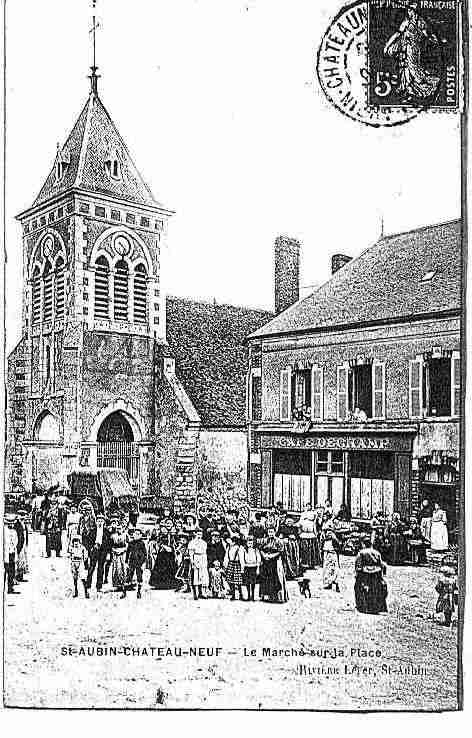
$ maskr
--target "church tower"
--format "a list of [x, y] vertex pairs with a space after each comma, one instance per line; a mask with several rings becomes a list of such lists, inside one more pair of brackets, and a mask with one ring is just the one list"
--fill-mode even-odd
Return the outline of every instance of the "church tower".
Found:
[[138, 171], [123, 140], [99, 96], [97, 68], [93, 63], [89, 96], [64, 146], [58, 146], [55, 162], [32, 206], [18, 216], [23, 235], [23, 283], [22, 338], [9, 358], [8, 405], [9, 440], [7, 445], [9, 489], [30, 491], [33, 484], [42, 487], [64, 482], [69, 471], [120, 466], [128, 471], [132, 484], [143, 493], [151, 487], [155, 472], [155, 440], [156, 424], [155, 385], [166, 355], [165, 297], [161, 289], [161, 252], [171, 211], [156, 201]]

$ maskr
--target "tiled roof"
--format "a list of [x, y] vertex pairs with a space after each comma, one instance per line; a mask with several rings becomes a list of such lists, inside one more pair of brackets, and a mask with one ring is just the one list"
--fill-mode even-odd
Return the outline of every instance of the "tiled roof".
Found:
[[[255, 332], [251, 337], [258, 337], [302, 331], [327, 330], [341, 326], [366, 322], [387, 321], [460, 309], [461, 295], [461, 230], [460, 221], [454, 221], [422, 228], [408, 232], [384, 237], [356, 258], [345, 265], [312, 294], [296, 303]], [[430, 281], [421, 281], [428, 272], [435, 274]]]
[[246, 337], [273, 317], [273, 313], [249, 308], [199, 302], [177, 297], [167, 297], [167, 339], [175, 357], [177, 374], [200, 416], [203, 427], [227, 427], [244, 426], [246, 422], [246, 380], [248, 363]]
[[[57, 156], [68, 163], [64, 175], [60, 181], [56, 181], [56, 161], [33, 205], [36, 206], [73, 187], [107, 195], [139, 204], [161, 207], [155, 200], [149, 187], [144, 183], [134, 163], [124, 142], [99, 97], [95, 94], [91, 93], [65, 144], [58, 152]], [[113, 179], [106, 171], [105, 162], [110, 157], [117, 158], [120, 164], [121, 172], [120, 179]]]

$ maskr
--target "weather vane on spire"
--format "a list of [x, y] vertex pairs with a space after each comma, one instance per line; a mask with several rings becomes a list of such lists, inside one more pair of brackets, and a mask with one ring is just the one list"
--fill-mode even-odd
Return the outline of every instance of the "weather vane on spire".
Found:
[[96, 8], [97, 0], [92, 0], [93, 17], [92, 18], [92, 27], [89, 32], [92, 34], [93, 44], [93, 65], [91, 66], [91, 70], [92, 74], [90, 75], [91, 85], [91, 89], [94, 94], [98, 94], [98, 79], [100, 75], [97, 75], [96, 54], [96, 32], [99, 27], [100, 29], [100, 23], [97, 21], [95, 13]]

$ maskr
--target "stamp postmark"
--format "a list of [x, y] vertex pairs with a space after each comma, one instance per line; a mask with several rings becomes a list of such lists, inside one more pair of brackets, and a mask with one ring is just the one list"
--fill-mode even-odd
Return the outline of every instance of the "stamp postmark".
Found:
[[369, 105], [368, 97], [369, 81], [367, 25], [368, 27], [369, 3], [365, 0], [344, 6], [332, 21], [322, 39], [317, 56], [317, 75], [324, 94], [336, 109], [353, 120], [373, 127], [394, 126], [407, 122], [416, 116], [419, 111], [407, 106], [387, 107], [384, 99], [382, 107]]
[[368, 68], [369, 72], [368, 103], [376, 107], [440, 110], [457, 110], [460, 103], [459, 85], [460, 77], [459, 51], [460, 47], [459, 28], [459, 3], [455, 0], [371, 0], [368, 4]]

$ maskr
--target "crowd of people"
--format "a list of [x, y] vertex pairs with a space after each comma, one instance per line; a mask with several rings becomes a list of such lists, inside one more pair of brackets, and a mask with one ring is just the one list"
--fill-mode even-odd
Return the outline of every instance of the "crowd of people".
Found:
[[[309, 507], [296, 519], [279, 504], [269, 511], [250, 514], [248, 509], [221, 514], [212, 509], [201, 509], [198, 514], [174, 515], [169, 508], [161, 510], [151, 526], [138, 527], [138, 514], [119, 511], [106, 515], [97, 513], [91, 503], [82, 503], [80, 509], [57, 489], [31, 500], [31, 528], [45, 535], [45, 557], [62, 556], [63, 545], [70, 560], [74, 597], [79, 597], [79, 586], [88, 599], [92, 586], [99, 592], [108, 581], [125, 598], [130, 589], [136, 589], [137, 599], [141, 598], [145, 570], [149, 572], [148, 584], [151, 589], [192, 594], [195, 600], [209, 598], [255, 601], [257, 586], [259, 599], [281, 604], [289, 600], [287, 581], [297, 580], [303, 592], [309, 591], [308, 571], [322, 567], [322, 588], [340, 592], [340, 554], [342, 547], [341, 529], [350, 523], [350, 514], [343, 504], [335, 516], [329, 504], [314, 510]], [[357, 548], [354, 592], [356, 607], [360, 612], [377, 613], [387, 612], [386, 564], [426, 563], [426, 549], [442, 536], [441, 547], [445, 544], [444, 532], [435, 529], [442, 521], [437, 505], [434, 511], [425, 500], [419, 515], [411, 518], [407, 525], [396, 512], [387, 522], [379, 515], [374, 516], [369, 530], [360, 535]], [[26, 511], [20, 510], [17, 514], [6, 516], [5, 559], [5, 576], [10, 594], [28, 569], [28, 531]], [[449, 622], [457, 591], [454, 587], [454, 565], [449, 561], [442, 566], [437, 586], [438, 596], [437, 610]]]

